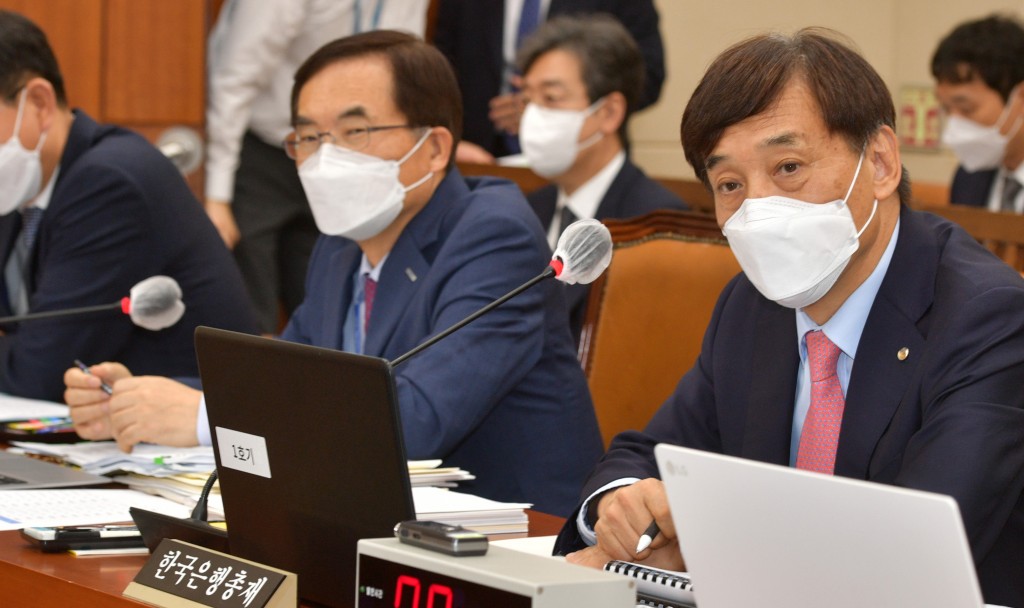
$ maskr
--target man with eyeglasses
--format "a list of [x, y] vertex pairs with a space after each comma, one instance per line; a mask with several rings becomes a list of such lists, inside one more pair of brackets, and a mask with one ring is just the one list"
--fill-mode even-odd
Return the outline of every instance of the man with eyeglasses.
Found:
[[[283, 332], [283, 339], [393, 359], [536, 275], [547, 263], [551, 252], [537, 218], [513, 184], [492, 179], [465, 180], [451, 162], [460, 133], [461, 107], [456, 79], [439, 51], [412, 36], [381, 30], [331, 42], [312, 55], [297, 72], [292, 97], [293, 132], [284, 144], [295, 160], [321, 236], [311, 258], [306, 297]], [[541, 283], [396, 368], [396, 385], [409, 458], [439, 458], [472, 471], [478, 479], [464, 489], [492, 499], [533, 502], [541, 511], [564, 515], [570, 511], [586, 474], [602, 452], [601, 441], [584, 376], [574, 356], [563, 293], [554, 283]], [[69, 369], [66, 394], [79, 434], [89, 438], [114, 437], [126, 449], [140, 440], [182, 444], [209, 443], [209, 430], [197, 391], [162, 378], [133, 378], [117, 363], [92, 366], [92, 376]], [[114, 384], [110, 399], [98, 389], [100, 378]]]

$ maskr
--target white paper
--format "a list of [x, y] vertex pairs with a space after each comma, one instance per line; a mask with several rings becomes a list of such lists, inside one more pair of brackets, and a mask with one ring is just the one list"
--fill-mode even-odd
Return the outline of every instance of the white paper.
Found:
[[15, 530], [27, 527], [42, 527], [101, 524], [132, 521], [129, 510], [132, 506], [180, 518], [189, 517], [191, 508], [159, 497], [132, 490], [99, 489], [95, 490], [58, 489], [54, 490], [20, 490], [0, 492], [0, 530]]
[[17, 397], [0, 393], [0, 422], [14, 421], [48, 417], [69, 417], [69, 408], [65, 405], [53, 402]]
[[166, 476], [184, 472], [201, 473], [209, 474], [216, 467], [212, 447], [193, 447], [189, 448], [173, 447], [150, 444], [137, 444], [130, 453], [122, 452], [114, 441], [90, 442], [83, 442], [72, 444], [52, 444], [16, 441], [11, 444], [16, 447], [29, 452], [51, 455], [62, 458], [67, 462], [78, 466], [87, 472], [102, 475], [117, 471], [124, 471], [156, 476]]

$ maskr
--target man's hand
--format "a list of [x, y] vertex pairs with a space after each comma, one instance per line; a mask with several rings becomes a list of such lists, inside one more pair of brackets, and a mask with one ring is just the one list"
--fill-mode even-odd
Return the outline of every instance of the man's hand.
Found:
[[136, 443], [145, 442], [174, 446], [194, 446], [198, 444], [196, 430], [197, 418], [202, 392], [164, 377], [148, 376], [124, 378], [116, 383], [109, 404], [111, 431], [122, 451], [129, 452]]
[[[599, 567], [612, 559], [639, 563], [672, 570], [681, 570], [685, 568], [676, 538], [676, 534], [669, 510], [667, 499], [662, 482], [656, 479], [646, 479], [631, 485], [615, 489], [602, 496], [597, 504], [598, 518], [594, 528], [598, 542], [596, 546], [571, 554], [566, 559], [571, 562]], [[661, 531], [646, 550], [636, 553], [636, 547], [640, 537], [652, 521], [656, 521]]]
[[131, 377], [131, 372], [124, 366], [118, 363], [107, 362], [91, 366], [89, 375], [76, 367], [68, 369], [64, 375], [65, 390], [64, 395], [65, 402], [70, 406], [70, 415], [77, 434], [84, 439], [99, 440], [112, 438], [113, 434], [109, 417], [109, 404], [110, 398], [100, 387], [103, 382], [112, 385], [121, 379]]
[[456, 148], [455, 158], [457, 163], [495, 164], [495, 157], [482, 147], [474, 143], [463, 140], [459, 142]]
[[491, 99], [489, 103], [489, 117], [497, 130], [514, 135], [518, 133], [520, 120], [525, 106], [525, 99], [522, 94], [517, 92], [498, 96]]
[[205, 202], [205, 209], [209, 218], [217, 230], [228, 249], [233, 249], [240, 239], [240, 232], [237, 225], [229, 202], [217, 199], [207, 198]]

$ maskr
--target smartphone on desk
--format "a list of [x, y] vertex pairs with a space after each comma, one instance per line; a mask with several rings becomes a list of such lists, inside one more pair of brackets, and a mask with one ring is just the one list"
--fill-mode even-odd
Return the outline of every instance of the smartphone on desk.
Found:
[[137, 527], [133, 525], [98, 525], [94, 526], [33, 527], [21, 529], [22, 536], [45, 552], [61, 552], [71, 550], [82, 550], [116, 548], [133, 548], [146, 546]]

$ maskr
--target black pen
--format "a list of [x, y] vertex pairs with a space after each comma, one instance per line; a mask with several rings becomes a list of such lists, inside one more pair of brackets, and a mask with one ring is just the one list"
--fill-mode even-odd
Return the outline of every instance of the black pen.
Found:
[[636, 549], [636, 553], [639, 553], [648, 548], [656, 536], [660, 533], [660, 529], [656, 521], [653, 521], [646, 529], [639, 539]]
[[[88, 366], [78, 359], [74, 359], [74, 364], [83, 372], [88, 375], [92, 375], [90, 371]], [[101, 381], [100, 387], [107, 395], [111, 395], [113, 391], [112, 387], [105, 383], [106, 382]]]

